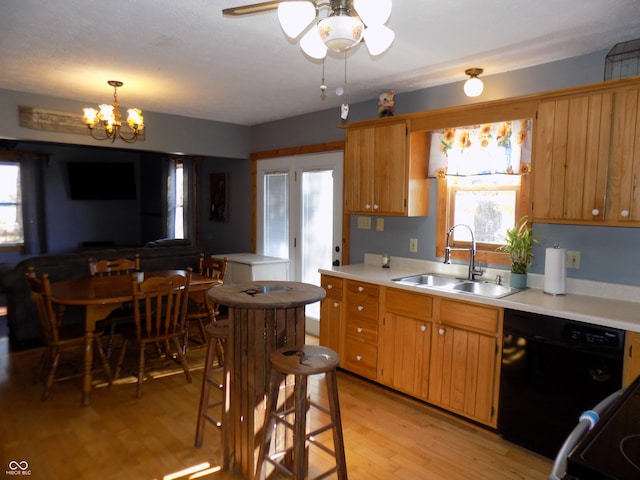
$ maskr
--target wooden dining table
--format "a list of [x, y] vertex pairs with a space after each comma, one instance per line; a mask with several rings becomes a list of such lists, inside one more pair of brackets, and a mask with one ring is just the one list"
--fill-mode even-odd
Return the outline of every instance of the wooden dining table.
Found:
[[268, 357], [273, 350], [286, 346], [302, 346], [305, 342], [305, 305], [324, 299], [326, 293], [323, 288], [308, 283], [266, 280], [245, 283], [225, 284], [209, 290], [207, 294], [212, 301], [229, 307], [229, 338], [225, 347], [225, 360], [229, 372], [226, 385], [229, 393], [226, 397], [230, 421], [227, 447], [220, 450], [229, 452], [229, 458], [222, 461], [223, 467], [241, 474], [244, 478], [253, 479], [256, 467], [258, 442], [264, 419], [265, 401], [270, 371]]
[[[52, 300], [59, 305], [85, 307], [85, 344], [83, 370], [82, 405], [90, 405], [90, 394], [92, 387], [93, 350], [95, 329], [98, 322], [105, 319], [115, 310], [127, 302], [133, 301], [132, 275], [119, 275], [115, 276], [89, 277], [60, 281], [51, 283], [52, 293]], [[195, 273], [191, 273], [190, 292], [205, 292], [215, 285], [221, 282], [217, 279]], [[174, 275], [186, 275], [188, 270], [158, 270], [154, 271], [143, 272], [144, 278], [159, 277], [168, 277]]]

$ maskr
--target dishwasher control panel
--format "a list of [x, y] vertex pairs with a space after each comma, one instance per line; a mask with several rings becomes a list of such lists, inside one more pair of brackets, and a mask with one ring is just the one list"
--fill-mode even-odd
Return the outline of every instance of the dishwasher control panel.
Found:
[[563, 335], [566, 341], [576, 344], [596, 345], [617, 348], [623, 347], [624, 339], [624, 334], [620, 330], [594, 327], [572, 323], [565, 324]]

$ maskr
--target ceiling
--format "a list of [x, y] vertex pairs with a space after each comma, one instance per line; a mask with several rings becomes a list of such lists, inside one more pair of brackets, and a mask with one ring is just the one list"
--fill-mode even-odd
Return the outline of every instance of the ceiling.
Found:
[[[337, 107], [344, 101], [336, 95], [336, 88], [343, 86], [345, 75], [344, 54], [326, 57], [325, 67], [326, 99], [321, 99], [320, 92], [323, 64], [305, 57], [298, 44], [288, 39], [279, 27], [276, 10], [237, 17], [223, 17], [221, 9], [255, 2], [242, 0], [136, 0], [94, 2], [85, 0], [3, 0], [0, 19], [0, 88], [80, 100], [89, 106], [110, 101], [112, 90], [105, 82], [112, 79], [125, 82], [118, 95], [122, 106], [244, 125], [251, 125]], [[347, 54], [347, 103], [375, 99], [380, 92], [393, 88], [397, 95], [432, 86], [465, 80], [464, 69], [482, 66], [486, 76], [612, 48], [616, 43], [640, 38], [640, 0], [449, 0], [395, 0], [388, 26], [397, 34], [389, 51], [372, 58], [362, 44]]]

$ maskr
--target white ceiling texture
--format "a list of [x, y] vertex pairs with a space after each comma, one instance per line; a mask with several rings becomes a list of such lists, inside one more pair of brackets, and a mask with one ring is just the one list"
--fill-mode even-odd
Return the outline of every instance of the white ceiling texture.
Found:
[[[275, 10], [238, 17], [223, 16], [221, 9], [255, 2], [240, 0], [134, 0], [107, 1], [67, 0], [2, 0], [0, 7], [0, 88], [80, 100], [89, 105], [108, 102], [113, 92], [106, 82], [112, 79], [125, 82], [118, 95], [122, 106], [245, 125], [252, 125], [340, 106], [343, 100], [334, 91], [344, 83], [345, 54], [328, 55], [325, 64], [326, 99], [319, 97], [323, 63], [307, 58], [296, 42], [288, 39], [281, 30]], [[376, 57], [370, 56], [364, 44], [347, 53], [347, 96], [349, 104], [372, 99], [388, 88], [398, 93], [465, 80], [464, 69], [481, 66], [486, 76], [612, 48], [618, 42], [640, 38], [640, 0], [395, 0], [388, 25], [395, 33], [395, 41], [388, 51]]]

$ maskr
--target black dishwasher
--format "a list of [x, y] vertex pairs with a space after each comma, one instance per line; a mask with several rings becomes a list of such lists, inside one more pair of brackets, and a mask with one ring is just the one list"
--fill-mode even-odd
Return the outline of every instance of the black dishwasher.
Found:
[[550, 458], [554, 458], [568, 435], [574, 428], [581, 413], [621, 388], [624, 348], [624, 330], [615, 329], [537, 314], [505, 309], [498, 423], [498, 431], [503, 438]]

